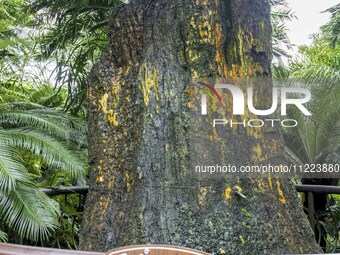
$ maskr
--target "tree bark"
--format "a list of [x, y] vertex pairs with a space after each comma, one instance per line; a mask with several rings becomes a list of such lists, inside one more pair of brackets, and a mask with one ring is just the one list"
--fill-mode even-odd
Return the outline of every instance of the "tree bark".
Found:
[[[197, 179], [190, 172], [190, 161], [188, 107], [189, 96], [185, 92], [192, 79], [198, 77], [225, 78], [270, 76], [271, 46], [270, 7], [266, 0], [173, 0], [145, 1], [134, 1], [120, 7], [113, 15], [110, 27], [110, 46], [106, 55], [93, 69], [89, 81], [88, 95], [89, 105], [89, 154], [91, 169], [89, 194], [86, 202], [81, 232], [81, 249], [103, 251], [121, 246], [144, 243], [181, 245], [217, 254], [272, 254], [321, 252], [299, 203], [293, 186], [288, 180], [270, 179], [227, 179], [223, 178]], [[278, 163], [284, 163], [281, 137], [274, 129], [268, 135], [262, 131], [251, 132], [240, 128], [231, 132], [225, 153], [231, 163], [257, 163], [268, 160]], [[241, 187], [246, 198], [239, 197], [234, 191], [236, 185]]]

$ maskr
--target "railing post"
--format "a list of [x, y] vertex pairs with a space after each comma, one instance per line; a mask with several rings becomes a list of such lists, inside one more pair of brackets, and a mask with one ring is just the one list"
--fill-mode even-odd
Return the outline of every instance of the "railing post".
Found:
[[314, 200], [314, 196], [313, 192], [308, 192], [308, 218], [312, 228], [313, 232], [315, 232], [315, 227], [316, 223], [315, 220], [315, 215]]

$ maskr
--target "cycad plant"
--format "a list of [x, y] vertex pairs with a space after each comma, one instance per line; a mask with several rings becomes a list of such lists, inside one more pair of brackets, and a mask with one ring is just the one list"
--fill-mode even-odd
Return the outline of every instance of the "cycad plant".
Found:
[[[296, 107], [288, 107], [287, 118], [296, 120], [298, 123], [297, 127], [284, 129], [284, 137], [286, 153], [291, 164], [299, 166], [310, 165], [315, 165], [318, 169], [320, 165], [325, 169], [336, 169], [340, 162], [340, 93], [339, 80], [333, 79], [314, 79], [308, 82], [299, 82], [294, 80], [293, 84], [302, 84], [309, 87], [313, 98], [304, 106], [311, 112], [312, 116], [306, 116]], [[314, 207], [317, 218], [315, 229], [315, 233], [317, 240], [325, 251], [327, 248], [327, 236], [331, 234], [326, 232], [330, 229], [324, 227], [325, 217], [323, 212], [327, 207], [328, 201], [327, 194], [314, 194]], [[333, 174], [340, 175], [333, 170], [332, 175], [325, 173], [322, 179], [317, 179], [312, 176], [303, 176], [302, 183], [306, 184], [327, 185], [336, 185], [338, 181]], [[309, 207], [309, 198], [305, 197], [304, 206]]]
[[[32, 93], [21, 91], [21, 95], [28, 94], [26, 101], [0, 103], [0, 218], [6, 226], [17, 233], [20, 237], [32, 240], [39, 240], [46, 239], [58, 226], [59, 207], [57, 203], [38, 190], [37, 179], [42, 176], [43, 167], [36, 167], [33, 171], [32, 162], [54, 171], [65, 171], [71, 174], [76, 182], [83, 182], [86, 165], [84, 155], [81, 151], [85, 143], [86, 126], [82, 121], [65, 113], [37, 103], [33, 100], [37, 93], [46, 93], [46, 88]], [[51, 96], [46, 96], [46, 103], [51, 101]], [[31, 159], [31, 165], [26, 159]], [[2, 232], [0, 237], [4, 237]]]
[[[286, 150], [291, 162], [299, 165], [308, 163], [313, 164], [331, 163], [336, 164], [340, 164], [340, 87], [338, 84], [339, 80], [321, 79], [317, 80], [313, 79], [311, 83], [303, 82], [311, 89], [312, 98], [309, 102], [305, 104], [306, 108], [311, 112], [312, 116], [305, 116], [298, 108], [294, 107], [289, 108], [287, 117], [298, 121], [298, 126], [295, 128], [286, 128], [284, 134]], [[295, 79], [294, 84], [298, 83]]]

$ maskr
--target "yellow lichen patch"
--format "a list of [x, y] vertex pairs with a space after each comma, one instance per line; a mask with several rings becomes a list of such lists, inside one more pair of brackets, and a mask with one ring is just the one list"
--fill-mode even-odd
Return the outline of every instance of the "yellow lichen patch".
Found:
[[109, 122], [115, 126], [118, 126], [119, 124], [116, 118], [117, 118], [117, 113], [113, 113], [111, 116], [111, 113], [108, 117]]
[[150, 77], [149, 71], [146, 65], [144, 63], [141, 68], [141, 69], [144, 74], [144, 79], [142, 79], [142, 81], [141, 86], [142, 84], [143, 99], [146, 106], [148, 106], [149, 102], [149, 95], [151, 91], [152, 83]]
[[263, 73], [263, 69], [260, 63], [254, 63], [251, 58], [247, 58], [246, 56], [248, 51], [258, 44], [257, 40], [252, 37], [252, 35], [246, 32], [240, 27], [238, 29], [237, 35], [238, 43], [236, 44], [235, 45], [233, 50], [235, 54], [240, 56], [241, 64], [241, 65], [237, 67], [237, 69], [232, 71], [230, 74], [234, 77], [249, 77], [253, 76], [258, 72]]
[[265, 190], [264, 187], [265, 186], [263, 180], [264, 179], [258, 179], [257, 181], [258, 187], [260, 192], [263, 192]]
[[243, 245], [244, 243], [245, 245], [245, 241], [243, 237], [243, 236], [240, 235], [239, 237]]
[[112, 94], [113, 95], [118, 96], [116, 95], [120, 94], [121, 88], [121, 86], [117, 86], [117, 83], [116, 86], [112, 86], [111, 90]]
[[99, 183], [103, 182], [104, 180], [103, 176], [99, 176], [96, 178], [96, 182]]
[[267, 144], [266, 142], [266, 147], [268, 147], [268, 148], [271, 153], [270, 155], [274, 156], [278, 155], [276, 154], [284, 149], [283, 148], [282, 144], [275, 139], [270, 139], [272, 140], [268, 140]]
[[272, 181], [270, 175], [268, 178], [269, 187], [272, 188], [273, 186]]
[[158, 73], [156, 68], [153, 68], [153, 86], [155, 93], [156, 100], [160, 99], [159, 98], [158, 82]]
[[198, 5], [208, 5], [209, 4], [209, 0], [195, 0], [195, 4]]
[[243, 190], [240, 186], [236, 185], [235, 188], [240, 192], [244, 191]]
[[99, 197], [99, 205], [102, 212], [108, 207], [108, 202], [110, 200], [106, 197], [101, 197], [103, 196]]
[[280, 186], [280, 182], [278, 181], [277, 180], [277, 185], [280, 198], [279, 199], [282, 204], [286, 204], [286, 200], [284, 196], [284, 194]]
[[195, 18], [193, 16], [190, 20], [190, 25], [194, 28], [196, 28]]
[[129, 192], [131, 191], [131, 185], [132, 179], [129, 173], [129, 172], [126, 171], [125, 173], [124, 180], [126, 183], [128, 193]]
[[263, 161], [266, 159], [263, 155], [261, 146], [262, 145], [258, 144], [257, 145], [253, 147], [252, 152], [253, 150], [253, 154], [252, 156], [253, 160], [258, 162]]
[[103, 161], [104, 160], [99, 160], [99, 163], [97, 167], [98, 171], [98, 177], [96, 178], [96, 182], [99, 183], [103, 182], [104, 181], [104, 177], [102, 175], [103, 165], [102, 167]]
[[105, 115], [108, 115], [107, 118], [110, 123], [115, 125], [116, 127], [119, 124], [116, 118], [117, 118], [117, 115], [112, 109], [108, 110], [107, 107], [108, 97], [109, 97], [108, 93], [105, 93], [101, 99], [99, 100], [102, 110]]
[[155, 93], [155, 98], [157, 101], [159, 97], [158, 80], [158, 73], [156, 68], [154, 67], [153, 66], [152, 71], [149, 70], [146, 64], [142, 64], [140, 71], [140, 75], [139, 73], [141, 84], [141, 88], [143, 95], [143, 99], [146, 106], [148, 106], [150, 101], [150, 95], [152, 91], [152, 88]]
[[231, 198], [231, 188], [229, 187], [227, 188], [226, 188], [225, 192], [225, 196], [227, 200]]
[[198, 200], [199, 205], [204, 205], [205, 198], [207, 194], [207, 190], [208, 191], [206, 187], [201, 187], [199, 191], [199, 195]]
[[223, 49], [222, 30], [222, 26], [218, 23], [216, 23], [214, 29], [215, 48], [216, 48], [215, 60], [217, 65], [218, 70], [218, 74], [221, 75], [226, 72], [225, 68], [226, 68], [225, 60], [223, 56]]
[[221, 138], [220, 138], [218, 133], [216, 129], [215, 128], [212, 132], [214, 133], [210, 136], [209, 137], [210, 140], [214, 142], [220, 142], [221, 140]]
[[101, 99], [99, 101], [100, 104], [103, 112], [105, 114], [107, 114], [107, 107], [108, 95], [106, 92]]
[[186, 90], [185, 90], [188, 95], [193, 95], [194, 93], [192, 88], [191, 87], [187, 87]]
[[225, 254], [226, 253], [225, 250], [220, 248], [219, 250], [219, 254]]
[[[195, 70], [192, 72], [192, 78], [195, 79], [199, 77], [200, 76], [198, 72]], [[198, 54], [196, 58], [195, 56], [195, 59], [191, 58], [192, 61], [196, 61], [194, 60], [198, 59]]]
[[[235, 133], [238, 129], [238, 127], [239, 125], [237, 124], [241, 122], [238, 120], [236, 115], [233, 115], [232, 121], [233, 125], [232, 124], [232, 129]], [[240, 125], [242, 126], [244, 124], [241, 123]]]
[[201, 24], [198, 25], [199, 32], [200, 38], [200, 42], [203, 43], [210, 43], [212, 38], [211, 29], [211, 25], [210, 27], [209, 21], [206, 21]]

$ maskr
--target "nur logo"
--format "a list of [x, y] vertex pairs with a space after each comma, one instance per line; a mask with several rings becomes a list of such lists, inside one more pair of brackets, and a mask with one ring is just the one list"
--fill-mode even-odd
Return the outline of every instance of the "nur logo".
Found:
[[[272, 98], [271, 107], [268, 109], [256, 109], [254, 105], [254, 89], [248, 86], [246, 96], [239, 87], [229, 84], [215, 84], [214, 87], [208, 84], [200, 82], [196, 83], [208, 89], [210, 97], [217, 99], [219, 102], [220, 106], [223, 106], [222, 98], [216, 89], [222, 89], [223, 91], [231, 93], [233, 101], [232, 110], [233, 115], [239, 116], [245, 114], [245, 106], [253, 114], [259, 116], [268, 116], [276, 112], [279, 105], [279, 98], [281, 99], [280, 104], [281, 112], [281, 116], [287, 116], [287, 106], [292, 105], [297, 108], [306, 116], [312, 115], [304, 105], [311, 99], [311, 94], [309, 90], [305, 88], [285, 87], [280, 88], [276, 87], [272, 87]], [[225, 119], [214, 119], [213, 125], [225, 125], [229, 123], [232, 127], [234, 124], [253, 127], [262, 127], [268, 121], [273, 127], [275, 122], [281, 122], [282, 127], [294, 127], [297, 125], [297, 121], [292, 119], [287, 119], [283, 120], [277, 119], [252, 119], [247, 121], [237, 122]], [[201, 115], [208, 115], [207, 95], [203, 94], [201, 97]], [[269, 100], [266, 98], [262, 100]]]

